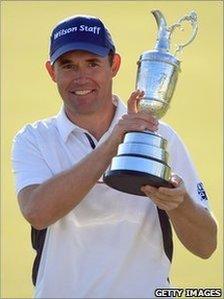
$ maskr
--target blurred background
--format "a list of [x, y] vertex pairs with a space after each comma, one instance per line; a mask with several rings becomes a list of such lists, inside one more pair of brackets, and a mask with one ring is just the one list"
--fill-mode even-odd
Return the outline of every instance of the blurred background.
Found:
[[[209, 260], [203, 260], [186, 251], [175, 237], [175, 247], [171, 278], [173, 285], [180, 288], [189, 287], [222, 287], [223, 276], [223, 238], [222, 155], [222, 101], [223, 79], [222, 75], [223, 65], [223, 34], [222, 1], [1, 1], [1, 134], [2, 138], [1, 149], [1, 196], [1, 298], [32, 298], [31, 270], [34, 253], [31, 248], [30, 237], [30, 227], [20, 214], [14, 190], [14, 185], [11, 169], [10, 155], [12, 139], [16, 132], [25, 124], [57, 113], [61, 105], [55, 84], [50, 80], [45, 69], [44, 64], [48, 57], [49, 37], [52, 27], [63, 18], [76, 14], [88, 14], [100, 17], [110, 30], [115, 41], [117, 50], [122, 55], [122, 64], [121, 69], [114, 82], [114, 92], [120, 95], [125, 102], [134, 88], [136, 75], [136, 63], [142, 51], [154, 49], [157, 31], [156, 23], [150, 11], [157, 8], [163, 12], [167, 19], [168, 24], [172, 24], [189, 11], [194, 10], [198, 13], [199, 23], [198, 37], [185, 49], [182, 57], [181, 72], [171, 104], [171, 108], [163, 120], [171, 125], [180, 135], [186, 144], [210, 198], [210, 205], [219, 225], [218, 249]], [[176, 34], [175, 40], [186, 40], [191, 29], [186, 26], [186, 31]]]

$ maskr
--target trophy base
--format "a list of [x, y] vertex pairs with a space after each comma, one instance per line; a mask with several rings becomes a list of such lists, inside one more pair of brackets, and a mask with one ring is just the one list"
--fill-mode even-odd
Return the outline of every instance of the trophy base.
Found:
[[123, 192], [135, 195], [144, 196], [146, 196], [144, 192], [141, 191], [141, 187], [145, 185], [150, 185], [156, 187], [162, 187], [173, 188], [173, 186], [170, 182], [165, 180], [165, 179], [143, 172], [139, 171], [127, 170], [109, 170], [109, 171], [105, 173], [103, 179], [106, 184], [112, 188]]

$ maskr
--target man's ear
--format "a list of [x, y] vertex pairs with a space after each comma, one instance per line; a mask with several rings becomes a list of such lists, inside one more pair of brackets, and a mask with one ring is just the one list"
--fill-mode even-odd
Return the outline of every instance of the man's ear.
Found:
[[45, 66], [51, 78], [54, 82], [56, 82], [55, 73], [54, 67], [55, 66], [51, 65], [50, 61], [47, 61], [45, 64]]
[[112, 76], [115, 77], [120, 67], [121, 62], [121, 58], [119, 54], [117, 53], [115, 53], [113, 58], [113, 62], [111, 68], [112, 72]]

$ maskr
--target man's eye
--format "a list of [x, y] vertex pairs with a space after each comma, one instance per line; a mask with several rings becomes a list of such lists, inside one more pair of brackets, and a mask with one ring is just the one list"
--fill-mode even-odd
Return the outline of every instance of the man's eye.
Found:
[[67, 64], [63, 66], [63, 69], [71, 70], [69, 69], [75, 69], [75, 66], [71, 64]]
[[93, 67], [97, 67], [99, 65], [95, 62], [92, 62], [88, 64], [90, 65], [88, 66]]

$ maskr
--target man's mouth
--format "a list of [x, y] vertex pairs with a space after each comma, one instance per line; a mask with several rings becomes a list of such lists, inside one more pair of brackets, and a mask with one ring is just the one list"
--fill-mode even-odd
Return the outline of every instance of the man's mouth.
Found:
[[95, 91], [95, 89], [90, 89], [92, 90], [82, 90], [72, 91], [71, 93], [75, 95], [82, 96], [92, 93], [96, 92]]

